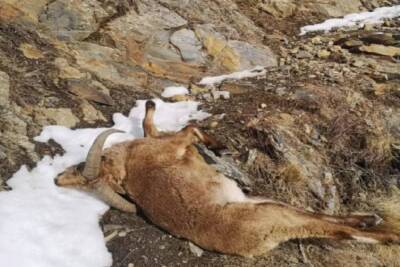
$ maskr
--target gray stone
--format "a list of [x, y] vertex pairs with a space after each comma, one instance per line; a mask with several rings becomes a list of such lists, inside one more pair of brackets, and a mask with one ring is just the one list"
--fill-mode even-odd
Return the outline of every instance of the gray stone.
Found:
[[264, 1], [263, 1], [258, 5], [260, 9], [267, 12], [276, 17], [280, 17], [285, 18], [290, 16], [293, 15], [297, 8], [295, 1], [291, 0], [266, 0]]
[[296, 55], [296, 58], [303, 59], [308, 59], [313, 57], [314, 56], [310, 53], [304, 50], [300, 50]]
[[181, 61], [181, 57], [178, 51], [174, 46], [170, 44], [170, 31], [157, 31], [149, 38], [146, 44], [145, 49], [145, 54], [147, 58], [155, 58], [163, 60], [172, 61]]
[[90, 43], [80, 42], [75, 48], [75, 53], [76, 63], [80, 68], [92, 73], [102, 79], [107, 80], [115, 84], [129, 86], [141, 85], [141, 81], [146, 80], [146, 74], [138, 67], [125, 64], [124, 60], [119, 50], [94, 44]]
[[187, 242], [189, 243], [189, 248], [192, 253], [198, 257], [201, 257], [203, 254], [204, 252], [205, 251], [191, 242]]
[[240, 55], [240, 66], [239, 70], [249, 69], [253, 67], [258, 66], [272, 67], [277, 66], [277, 59], [275, 55], [270, 48], [262, 45], [253, 45], [246, 42], [240, 41], [232, 40], [228, 41], [228, 45], [238, 54]]
[[35, 121], [42, 125], [47, 125], [52, 124], [61, 125], [70, 128], [74, 127], [79, 121], [79, 119], [72, 113], [71, 109], [67, 108], [37, 108], [35, 111]]
[[108, 32], [113, 35], [126, 36], [130, 36], [137, 41], [142, 42], [151, 37], [156, 32], [158, 32], [163, 29], [166, 30], [182, 26], [188, 23], [187, 21], [176, 13], [160, 5], [149, 3], [147, 7], [143, 4], [138, 5], [139, 13], [133, 10], [132, 10], [126, 15], [116, 19], [108, 24]]
[[9, 78], [8, 74], [4, 72], [0, 72], [0, 107], [6, 108], [9, 107], [9, 88], [10, 86], [9, 82]]
[[184, 61], [190, 62], [201, 63], [205, 62], [202, 56], [201, 50], [202, 46], [200, 41], [198, 40], [193, 31], [186, 29], [182, 29], [173, 33], [170, 39], [171, 43], [176, 46], [179, 50]]
[[351, 13], [357, 13], [362, 11], [366, 11], [366, 10], [363, 6], [360, 0], [343, 0], [327, 1], [323, 2], [318, 0], [311, 0], [309, 4], [310, 8], [319, 13], [326, 16], [331, 17], [339, 17], [344, 16]]
[[212, 95], [215, 101], [216, 100], [220, 99], [224, 99], [226, 100], [230, 98], [230, 92], [228, 91], [212, 91]]
[[83, 116], [83, 119], [88, 122], [91, 123], [93, 123], [97, 121], [107, 121], [102, 113], [102, 112], [94, 108], [89, 102], [85, 101], [83, 101], [83, 102], [80, 106]]
[[212, 151], [208, 149], [202, 144], [198, 145], [200, 154], [203, 156], [207, 163], [211, 164], [215, 168], [226, 176], [236, 181], [242, 185], [248, 186], [252, 185], [252, 181], [242, 172], [240, 170], [233, 161], [231, 157], [223, 155], [221, 157], [217, 157]]
[[63, 40], [81, 40], [87, 37], [97, 29], [103, 19], [107, 17], [107, 13], [101, 7], [99, 2], [94, 0], [80, 0], [76, 1], [62, 0], [56, 0], [48, 5], [47, 7], [40, 16], [40, 22], [50, 29], [54, 35]]
[[1, 113], [0, 120], [0, 127], [2, 130], [0, 143], [4, 144], [4, 150], [3, 152], [7, 155], [7, 159], [10, 164], [15, 164], [14, 159], [15, 150], [16, 152], [22, 148], [28, 155], [33, 161], [38, 159], [36, 154], [34, 151], [34, 145], [30, 142], [27, 131], [27, 123], [22, 118], [10, 110], [15, 108], [10, 106], [10, 109], [5, 112]]
[[263, 45], [251, 44], [247, 42], [235, 40], [229, 40], [221, 33], [216, 30], [214, 25], [208, 24], [198, 25], [194, 26], [196, 35], [202, 43], [208, 54], [217, 62], [228, 70], [232, 72], [251, 68], [259, 65], [268, 67], [277, 66], [278, 63], [275, 54], [267, 47]]

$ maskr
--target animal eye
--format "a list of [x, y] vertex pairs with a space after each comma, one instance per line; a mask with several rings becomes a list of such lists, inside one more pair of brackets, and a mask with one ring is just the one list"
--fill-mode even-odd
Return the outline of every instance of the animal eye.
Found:
[[85, 163], [83, 162], [79, 164], [75, 167], [75, 171], [81, 173], [84, 169]]

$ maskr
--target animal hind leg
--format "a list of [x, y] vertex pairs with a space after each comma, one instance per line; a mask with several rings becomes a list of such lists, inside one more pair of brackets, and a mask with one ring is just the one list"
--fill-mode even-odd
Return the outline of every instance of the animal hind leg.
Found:
[[310, 216], [316, 217], [323, 220], [334, 223], [341, 224], [353, 227], [362, 228], [367, 228], [375, 226], [379, 224], [383, 221], [378, 215], [374, 214], [352, 214], [344, 216], [326, 215], [328, 214], [312, 212], [300, 209], [296, 207], [286, 204], [286, 203], [264, 198], [251, 197], [249, 202], [258, 203], [262, 204], [263, 203], [272, 203], [286, 207], [286, 208], [291, 209], [304, 214]]
[[366, 228], [373, 227], [379, 224], [383, 221], [378, 215], [374, 214], [358, 214], [343, 216], [334, 216], [316, 213], [313, 213], [313, 215], [327, 221], [339, 224], [341, 224], [353, 227], [362, 228]]
[[276, 203], [262, 203], [254, 205], [258, 205], [259, 212], [264, 213], [266, 218], [272, 213], [275, 218], [275, 224], [279, 226], [277, 229], [281, 229], [282, 236], [286, 236], [286, 240], [297, 238], [325, 238], [341, 240], [354, 240], [359, 242], [374, 243], [380, 243], [391, 242], [400, 243], [400, 235], [393, 232], [387, 231], [360, 229], [354, 226], [358, 226], [358, 221], [366, 220], [366, 218], [371, 219], [367, 217], [344, 217], [338, 217], [311, 213], [303, 211], [284, 205]]

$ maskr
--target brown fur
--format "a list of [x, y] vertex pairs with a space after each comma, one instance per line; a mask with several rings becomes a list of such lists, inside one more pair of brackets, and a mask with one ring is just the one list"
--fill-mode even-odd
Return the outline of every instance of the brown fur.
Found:
[[[266, 199], [247, 198], [234, 182], [218, 172], [204, 161], [193, 144], [200, 142], [213, 146], [218, 144], [195, 127], [189, 126], [177, 133], [164, 136], [156, 131], [151, 118], [144, 121], [145, 138], [119, 144], [105, 150], [100, 175], [97, 180], [106, 180], [115, 191], [129, 196], [152, 222], [176, 236], [187, 238], [205, 249], [246, 256], [260, 255], [275, 247], [280, 243], [295, 238], [308, 238], [313, 237], [337, 239], [355, 239], [365, 242], [385, 242], [392, 241], [399, 242], [400, 236], [394, 233], [360, 229], [360, 227], [369, 227], [378, 224], [379, 217], [372, 215], [357, 215], [342, 217], [319, 214], [303, 211], [285, 204]], [[60, 176], [57, 180], [57, 185], [66, 185], [71, 176]]]

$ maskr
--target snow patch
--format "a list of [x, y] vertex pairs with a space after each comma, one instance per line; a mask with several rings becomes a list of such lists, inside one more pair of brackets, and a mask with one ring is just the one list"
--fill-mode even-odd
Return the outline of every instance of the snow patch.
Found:
[[161, 95], [163, 97], [167, 98], [172, 97], [178, 95], [187, 95], [189, 92], [187, 88], [180, 86], [169, 86], [171, 87], [166, 87]]
[[246, 78], [261, 76], [265, 75], [266, 73], [265, 67], [259, 66], [257, 66], [251, 69], [233, 73], [225, 75], [209, 77], [205, 77], [198, 83], [201, 85], [209, 85], [218, 84], [226, 80], [238, 80]]
[[302, 27], [300, 35], [303, 35], [309, 32], [320, 31], [330, 32], [332, 29], [355, 26], [362, 27], [366, 24], [376, 24], [381, 23], [383, 19], [390, 19], [395, 18], [400, 16], [400, 5], [396, 5], [391, 7], [385, 7], [377, 8], [371, 12], [354, 13], [346, 15], [342, 18], [329, 19], [321, 23], [313, 25], [309, 25]]
[[[89, 194], [70, 189], [60, 188], [54, 185], [54, 178], [68, 167], [84, 161], [87, 153], [96, 136], [107, 128], [81, 129], [72, 130], [62, 126], [47, 126], [35, 140], [41, 142], [46, 142], [52, 139], [61, 145], [65, 151], [64, 155], [56, 155], [53, 159], [46, 155], [33, 170], [28, 170], [26, 166], [22, 166], [7, 183], [14, 190], [0, 193], [0, 266], [59, 267], [103, 267], [112, 265], [112, 258], [105, 245], [103, 234], [97, 222], [109, 207]], [[177, 131], [183, 127], [191, 120], [202, 120], [210, 115], [198, 109], [198, 103], [192, 101], [172, 103], [166, 103], [156, 98], [155, 124], [160, 130]], [[128, 133], [117, 133], [110, 136], [105, 145], [107, 147], [122, 141], [143, 137], [142, 120], [145, 113], [145, 100], [140, 100], [127, 117], [119, 113], [113, 115], [114, 128], [123, 130]]]

